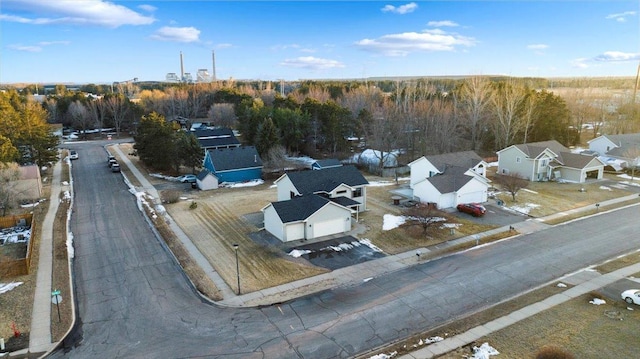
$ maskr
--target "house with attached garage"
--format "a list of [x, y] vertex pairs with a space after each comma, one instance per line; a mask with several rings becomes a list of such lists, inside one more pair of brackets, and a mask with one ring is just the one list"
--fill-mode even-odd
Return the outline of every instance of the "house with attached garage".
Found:
[[633, 166], [640, 166], [640, 133], [633, 133], [635, 134], [603, 135], [588, 141], [589, 150], [598, 154], [601, 160], [607, 164], [612, 166], [617, 169]]
[[240, 147], [221, 148], [208, 150], [205, 155], [204, 163], [204, 167], [214, 175], [220, 183], [227, 182], [244, 182], [252, 180], [261, 179], [263, 164], [254, 146], [242, 146]]
[[277, 201], [285, 201], [297, 197], [316, 194], [325, 197], [342, 206], [361, 212], [366, 210], [366, 187], [369, 183], [359, 171], [353, 165], [343, 166], [310, 171], [290, 172], [286, 173], [275, 181], [277, 188]]
[[351, 216], [355, 211], [320, 195], [310, 194], [281, 201], [270, 203], [262, 209], [264, 216], [264, 229], [283, 242], [314, 239], [325, 236], [349, 232], [351, 228]]
[[481, 203], [487, 201], [489, 181], [486, 176], [487, 163], [473, 151], [457, 152], [421, 157], [409, 163], [410, 173], [410, 186], [413, 198], [423, 203], [434, 203], [439, 209], [454, 208], [459, 204], [468, 203]]
[[551, 180], [582, 183], [588, 178], [598, 179], [602, 178], [605, 164], [598, 157], [573, 153], [567, 148], [555, 140], [546, 141], [524, 144], [519, 144], [510, 146], [497, 152], [498, 156], [498, 174], [517, 174], [531, 181], [547, 181]]

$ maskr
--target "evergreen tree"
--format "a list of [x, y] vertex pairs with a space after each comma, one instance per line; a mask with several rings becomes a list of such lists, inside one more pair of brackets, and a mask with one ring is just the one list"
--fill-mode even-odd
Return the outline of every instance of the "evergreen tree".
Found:
[[271, 118], [266, 118], [260, 126], [258, 130], [256, 145], [256, 149], [261, 156], [266, 155], [270, 149], [274, 146], [279, 144], [278, 131]]

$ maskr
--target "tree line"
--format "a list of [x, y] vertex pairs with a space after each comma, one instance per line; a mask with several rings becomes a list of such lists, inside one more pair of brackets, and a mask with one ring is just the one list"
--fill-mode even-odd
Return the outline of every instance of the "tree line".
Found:
[[553, 81], [543, 79], [473, 76], [459, 79], [408, 79], [369, 81], [304, 81], [288, 84], [264, 82], [246, 82], [224, 81], [200, 84], [175, 84], [143, 88], [131, 83], [124, 84], [102, 96], [88, 96], [84, 92], [58, 89], [43, 102], [49, 121], [82, 130], [93, 128], [114, 127], [119, 134], [122, 130], [137, 132], [144, 116], [154, 113], [167, 119], [186, 118], [240, 130], [242, 143], [256, 146], [262, 156], [266, 156], [271, 151], [340, 157], [364, 147], [386, 152], [402, 149], [410, 160], [420, 155], [442, 153], [461, 150], [474, 150], [480, 154], [489, 155], [511, 144], [555, 139], [567, 146], [578, 144], [584, 134], [595, 137], [598, 133], [626, 133], [639, 131], [638, 105], [624, 92], [598, 92], [584, 86], [559, 91], [543, 87]]

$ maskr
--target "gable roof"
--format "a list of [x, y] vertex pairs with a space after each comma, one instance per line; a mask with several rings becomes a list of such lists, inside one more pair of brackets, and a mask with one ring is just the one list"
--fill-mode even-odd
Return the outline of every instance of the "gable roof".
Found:
[[427, 178], [426, 180], [430, 183], [441, 193], [449, 193], [457, 191], [476, 177], [464, 174], [469, 170], [469, 168], [459, 167], [447, 167], [447, 171], [443, 174]]
[[202, 148], [207, 148], [223, 146], [239, 146], [240, 144], [239, 140], [235, 136], [232, 130], [227, 128], [220, 128], [218, 129], [197, 129], [192, 133], [196, 136]]
[[309, 171], [291, 172], [286, 174], [300, 194], [310, 194], [320, 192], [329, 192], [342, 184], [352, 187], [370, 184], [368, 182], [355, 166], [350, 165], [348, 166], [343, 166], [323, 169], [319, 171]]
[[462, 151], [460, 152], [447, 153], [436, 155], [423, 156], [442, 173], [444, 173], [446, 169], [453, 166], [458, 167], [469, 169], [475, 167], [479, 163], [484, 160], [473, 151]]
[[203, 180], [209, 175], [216, 177], [215, 175], [208, 170], [206, 169], [202, 169], [204, 170], [200, 171], [196, 177], [197, 179], [201, 181]]
[[318, 160], [313, 163], [312, 166], [316, 166], [316, 165], [321, 168], [324, 169], [332, 167], [342, 166], [342, 163], [337, 159], [325, 159], [321, 160]]
[[211, 149], [207, 151], [216, 172], [235, 170], [247, 168], [254, 168], [263, 166], [262, 162], [254, 146], [247, 146], [245, 147], [235, 147]]
[[524, 153], [530, 158], [536, 158], [547, 149], [558, 155], [562, 152], [570, 152], [570, 150], [555, 140], [548, 140], [550, 141], [545, 141], [523, 144], [513, 145]]
[[332, 201], [324, 197], [316, 195], [305, 196], [295, 197], [289, 200], [273, 202], [271, 204], [283, 223], [289, 223], [299, 221], [303, 221]]
[[580, 169], [587, 167], [593, 160], [598, 158], [593, 156], [584, 154], [578, 154], [567, 152], [563, 152], [552, 162], [552, 166], [556, 163], [565, 167]]
[[603, 135], [618, 147], [610, 149], [607, 153], [608, 155], [620, 157], [629, 157], [627, 153], [628, 149], [636, 147], [640, 149], [640, 133], [634, 134], [605, 135]]

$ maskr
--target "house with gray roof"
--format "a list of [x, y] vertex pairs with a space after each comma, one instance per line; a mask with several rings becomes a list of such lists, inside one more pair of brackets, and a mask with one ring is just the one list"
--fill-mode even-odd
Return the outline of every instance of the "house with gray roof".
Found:
[[244, 182], [261, 178], [263, 165], [256, 149], [252, 146], [243, 146], [239, 147], [221, 148], [208, 150], [205, 155], [204, 163], [204, 167], [218, 178], [219, 183], [228, 182]]
[[489, 181], [486, 176], [487, 163], [473, 151], [462, 151], [437, 155], [423, 156], [409, 163], [410, 171], [410, 187], [413, 199], [425, 203], [434, 203], [439, 209], [454, 208], [459, 204], [468, 203], [482, 203], [487, 201]]
[[339, 167], [343, 165], [342, 164], [338, 159], [324, 159], [322, 160], [318, 160], [314, 161], [311, 165], [311, 169], [315, 170], [319, 170], [329, 168]]
[[290, 172], [286, 173], [275, 181], [277, 188], [277, 197], [278, 201], [283, 201], [302, 196], [315, 194], [320, 195], [335, 201], [342, 201], [341, 204], [346, 206], [359, 212], [366, 210], [366, 187], [369, 183], [357, 169], [356, 167], [350, 165], [323, 169], [318, 171], [308, 171]]
[[205, 152], [212, 149], [238, 147], [241, 145], [239, 141], [235, 136], [232, 130], [227, 128], [217, 128], [215, 129], [205, 128], [203, 129], [196, 129], [192, 132]]
[[635, 134], [603, 135], [588, 141], [589, 150], [598, 154], [603, 162], [617, 169], [633, 166], [640, 166], [640, 133], [633, 133]]
[[547, 181], [551, 180], [583, 183], [589, 178], [598, 179], [602, 178], [605, 164], [598, 157], [573, 153], [567, 148], [555, 140], [546, 141], [524, 144], [519, 144], [510, 146], [497, 152], [498, 156], [498, 174], [517, 174], [531, 181]]
[[284, 242], [313, 239], [347, 232], [351, 231], [351, 216], [354, 211], [326, 197], [320, 195], [310, 194], [268, 204], [263, 209], [265, 230]]

